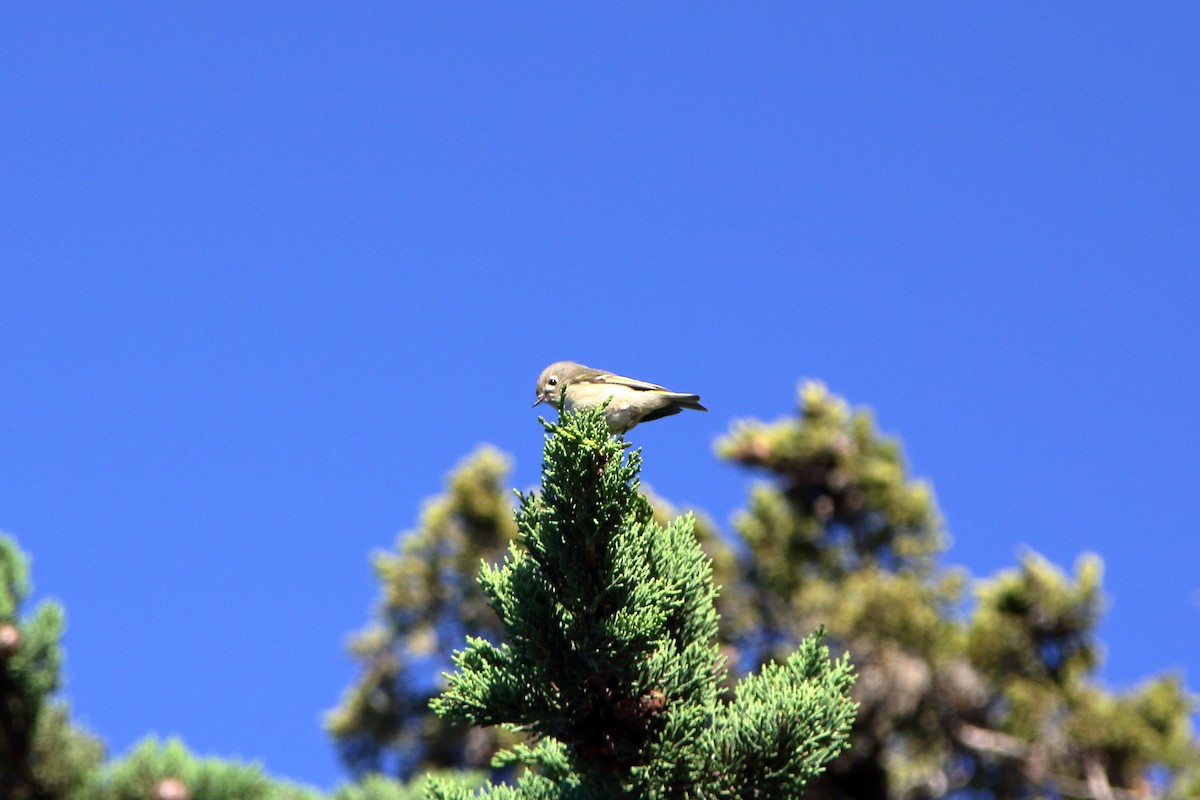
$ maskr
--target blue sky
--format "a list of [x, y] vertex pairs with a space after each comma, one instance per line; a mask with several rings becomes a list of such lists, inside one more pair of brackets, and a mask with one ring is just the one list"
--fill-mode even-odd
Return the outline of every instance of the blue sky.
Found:
[[1200, 553], [1193, 515], [1200, 468], [1200, 275], [1200, 66], [1197, 4], [704, 5], [174, 4], [75, 6], [36, 4], [7, 10], [0, 39], [0, 525], [33, 554], [37, 597], [58, 597], [68, 608], [66, 691], [77, 717], [122, 752], [147, 733], [178, 734], [198, 753], [259, 759], [272, 774], [327, 787], [343, 777], [318, 722], [355, 675], [341, 645], [376, 603], [368, 556], [414, 525], [422, 502], [478, 443], [490, 442], [515, 456], [514, 486], [536, 482], [542, 432], [530, 407], [536, 374], [563, 357], [700, 393], [711, 410], [638, 428], [647, 482], [674, 502], [701, 506], [723, 525], [744, 501], [751, 477], [713, 459], [712, 442], [738, 417], [776, 418], [793, 412], [797, 380], [810, 376], [876, 413], [882, 429], [902, 436], [915, 473], [932, 481], [955, 541], [945, 560], [984, 575], [1012, 565], [1026, 544], [1067, 567], [1085, 550], [1106, 560], [1105, 680], [1118, 687], [1173, 667], [1200, 689]]

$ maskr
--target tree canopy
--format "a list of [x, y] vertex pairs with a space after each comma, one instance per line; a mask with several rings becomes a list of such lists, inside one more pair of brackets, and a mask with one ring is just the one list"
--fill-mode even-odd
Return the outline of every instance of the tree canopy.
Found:
[[[720, 647], [737, 674], [786, 658], [808, 634], [822, 626], [834, 651], [849, 653], [859, 676], [852, 695], [860, 705], [848, 750], [809, 787], [809, 798], [935, 798], [954, 791], [975, 791], [991, 797], [1189, 797], [1200, 772], [1200, 757], [1188, 717], [1195, 704], [1179, 675], [1158, 676], [1125, 693], [1106, 689], [1097, 678], [1101, 648], [1096, 632], [1104, 607], [1101, 558], [1084, 553], [1070, 575], [1030, 551], [1011, 569], [986, 578], [942, 562], [949, 539], [930, 484], [911, 476], [899, 439], [880, 433], [869, 410], [855, 409], [817, 382], [800, 386], [797, 414], [771, 423], [749, 420], [736, 423], [716, 445], [718, 457], [762, 475], [730, 532], [719, 532], [708, 522], [696, 530], [717, 575]], [[406, 688], [392, 686], [379, 660], [411, 665], [419, 654], [407, 642], [405, 628], [390, 628], [400, 591], [382, 572], [384, 601], [378, 622], [351, 647], [365, 663], [361, 678], [334, 717], [336, 738], [351, 739], [376, 760], [398, 749], [410, 757], [407, 775], [429, 768], [486, 768], [502, 742], [491, 733], [448, 731], [417, 701], [396, 728], [362, 726], [348, 710], [364, 695], [384, 699]], [[423, 554], [433, 540], [462, 550], [467, 559], [495, 562], [511, 536], [503, 457], [487, 449], [468, 460], [450, 477], [448, 493], [431, 504], [418, 529], [402, 537], [396, 553], [376, 559], [401, 573], [434, 568]], [[497, 642], [503, 631], [496, 617], [477, 612], [483, 593], [470, 585], [471, 567], [460, 573], [440, 571], [455, 591], [480, 592], [464, 605], [461, 633]], [[486, 735], [447, 760], [441, 735], [461, 742]], [[445, 606], [409, 604], [403, 613], [419, 618]], [[399, 733], [419, 726], [430, 732], [428, 740]], [[663, 519], [674, 513], [667, 502], [654, 499]], [[454, 563], [455, 556], [442, 553], [437, 564]]]
[[[718, 457], [760, 476], [730, 531], [645, 492], [637, 481], [641, 455], [584, 418], [549, 426], [542, 488], [515, 499], [508, 489], [509, 460], [493, 448], [482, 447], [451, 472], [445, 493], [426, 504], [417, 527], [373, 559], [381, 589], [378, 613], [349, 645], [362, 670], [326, 723], [353, 780], [327, 796], [335, 800], [406, 800], [417, 797], [684, 796], [792, 796], [807, 782], [804, 796], [824, 800], [912, 800], [939, 797], [1187, 800], [1200, 796], [1200, 750], [1190, 722], [1196, 704], [1180, 674], [1152, 675], [1133, 688], [1113, 691], [1097, 678], [1103, 650], [1096, 633], [1106, 605], [1101, 557], [1084, 553], [1069, 572], [1030, 550], [996, 575], [978, 576], [946, 562], [948, 536], [930, 484], [912, 477], [898, 439], [880, 433], [870, 413], [809, 382], [800, 388], [797, 413], [774, 422], [740, 421], [716, 443]], [[65, 611], [51, 600], [28, 610], [29, 562], [12, 538], [0, 537], [0, 795], [15, 800], [318, 800], [322, 793], [265, 775], [256, 765], [195, 757], [178, 741], [147, 740], [127, 756], [107, 760], [100, 740], [71, 721], [70, 709], [59, 698]]]

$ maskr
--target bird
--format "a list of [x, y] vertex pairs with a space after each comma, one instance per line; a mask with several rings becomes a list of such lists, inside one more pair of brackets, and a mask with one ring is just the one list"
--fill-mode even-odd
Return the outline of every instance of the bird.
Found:
[[641, 423], [680, 413], [685, 408], [703, 411], [709, 410], [700, 403], [698, 395], [673, 392], [660, 385], [629, 378], [569, 361], [558, 361], [546, 367], [539, 376], [535, 388], [536, 400], [532, 406], [545, 402], [557, 407], [561, 397], [566, 411], [598, 407], [611, 398], [605, 410], [606, 422], [611, 434], [622, 434]]

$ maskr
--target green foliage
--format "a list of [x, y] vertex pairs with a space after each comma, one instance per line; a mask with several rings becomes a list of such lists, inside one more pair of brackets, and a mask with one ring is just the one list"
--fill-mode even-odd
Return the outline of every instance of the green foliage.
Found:
[[105, 757], [105, 748], [99, 739], [89, 732], [71, 723], [67, 706], [61, 702], [51, 702], [42, 707], [33, 744], [34, 773], [46, 798], [76, 798], [88, 800], [86, 788]]
[[717, 446], [722, 457], [769, 473], [772, 483], [758, 486], [736, 526], [747, 546], [739, 591], [753, 599], [754, 614], [728, 634], [741, 650], [763, 660], [792, 644], [816, 623], [826, 624], [832, 642], [850, 653], [860, 674], [853, 694], [861, 709], [851, 734], [853, 747], [812, 785], [812, 798], [934, 798], [955, 790], [974, 790], [991, 797], [1050, 797], [1109, 798], [1149, 790], [1149, 775], [1165, 769], [1181, 797], [1194, 785], [1200, 757], [1188, 718], [1194, 704], [1177, 677], [1156, 679], [1130, 692], [1116, 695], [1094, 682], [1102, 650], [1094, 634], [1104, 607], [1099, 558], [1081, 558], [1073, 580], [1032, 552], [1022, 557], [1019, 568], [974, 584], [975, 610], [966, 617], [961, 600], [971, 581], [963, 571], [940, 568], [935, 559], [948, 541], [928, 485], [909, 477], [898, 441], [878, 434], [868, 412], [852, 410], [817, 383], [801, 387], [799, 417], [770, 424], [742, 421]]
[[436, 779], [460, 786], [466, 791], [471, 791], [482, 785], [483, 779], [480, 774], [467, 772], [449, 773], [433, 772], [408, 782], [402, 782], [379, 775], [369, 775], [363, 778], [357, 783], [344, 785], [333, 793], [329, 800], [422, 800], [427, 796], [430, 781]]
[[1022, 681], [1057, 687], [1076, 685], [1099, 664], [1099, 648], [1090, 635], [1099, 621], [1104, 603], [1101, 591], [1102, 565], [1098, 557], [1091, 555], [1079, 559], [1074, 584], [1057, 568], [1033, 552], [1022, 556], [1020, 569], [1003, 572], [994, 579], [981, 583], [977, 589], [978, 606], [970, 627], [968, 648], [972, 661], [991, 677], [1003, 681]]
[[86, 732], [71, 726], [65, 706], [52, 700], [53, 693], [59, 688], [62, 653], [59, 643], [64, 626], [64, 610], [50, 600], [39, 604], [28, 617], [21, 618], [21, 609], [30, 591], [28, 559], [11, 538], [0, 533], [0, 796], [10, 800], [59, 800], [78, 796], [90, 775], [103, 758], [103, 746]]
[[815, 636], [804, 640], [800, 648], [781, 665], [771, 661], [756, 675], [750, 675], [735, 686], [733, 701], [719, 707], [710, 727], [702, 734], [701, 750], [715, 754], [710, 765], [714, 787], [703, 794], [731, 798], [754, 797], [797, 797], [801, 789], [845, 748], [850, 706], [830, 699], [844, 697], [849, 690], [847, 661], [844, 657], [831, 671], [828, 651]]
[[[626, 454], [624, 442], [609, 437], [601, 408], [547, 423], [542, 492], [521, 496], [517, 516], [518, 537], [502, 566], [483, 565], [479, 580], [504, 628], [503, 645], [472, 637], [454, 659], [459, 672], [447, 676], [449, 687], [432, 705], [446, 719], [477, 725], [498, 725], [529, 732], [541, 743], [500, 758], [532, 767], [515, 787], [486, 787], [479, 797], [741, 797], [753, 789], [762, 797], [797, 797], [807, 780], [842, 748], [854, 708], [847, 696], [852, 679], [846, 661], [831, 666], [827, 650], [813, 639], [781, 666], [772, 664], [735, 687], [732, 702], [719, 699], [724, 667], [716, 639], [718, 623], [710, 562], [698, 545], [690, 515], [661, 527], [649, 502], [639, 491], [640, 452]], [[431, 797], [469, 797], [462, 787], [434, 781]]]
[[1115, 694], [1096, 684], [1091, 677], [1100, 660], [1100, 647], [1093, 634], [1105, 602], [1101, 590], [1102, 563], [1094, 554], [1079, 558], [1073, 579], [1035, 553], [1024, 554], [1019, 568], [979, 583], [977, 610], [970, 622], [967, 651], [972, 664], [991, 689], [989, 702], [979, 708], [982, 729], [963, 729], [960, 737], [1008, 784], [1058, 785], [1089, 797], [1097, 791], [1094, 787], [1113, 786], [1133, 790], [1143, 785], [1152, 767], [1180, 773], [1200, 768], [1200, 758], [1188, 719], [1195, 705], [1178, 676], [1157, 677], [1124, 694]]
[[145, 800], [149, 798], [186, 798], [190, 800], [318, 800], [319, 794], [311, 790], [271, 779], [256, 765], [216, 759], [202, 759], [192, 755], [180, 741], [173, 739], [164, 742], [151, 738], [142, 742], [128, 756], [109, 765], [89, 789], [88, 800]]
[[927, 483], [908, 479], [898, 440], [877, 435], [871, 415], [865, 410], [851, 411], [844, 401], [832, 395], [819, 383], [806, 383], [801, 390], [800, 421], [784, 420], [770, 425], [744, 421], [718, 443], [717, 453], [727, 460], [787, 477], [786, 482], [754, 491], [750, 510], [739, 519], [737, 528], [749, 546], [763, 556], [754, 579], [776, 595], [789, 595], [807, 578], [836, 578], [864, 569], [879, 567], [893, 571], [925, 571], [947, 541]]
[[[444, 494], [426, 503], [417, 528], [398, 537], [396, 551], [374, 555], [375, 570], [382, 587], [377, 621], [351, 639], [350, 651], [363, 667], [360, 676], [325, 722], [346, 764], [357, 776], [380, 772], [406, 777], [436, 768], [488, 769], [495, 752], [524, 740], [523, 734], [495, 727], [466, 729], [451, 725], [428, 709], [437, 686], [421, 676], [436, 675], [451, 667], [447, 654], [467, 635], [498, 642], [503, 630], [475, 576], [480, 560], [494, 564], [504, 556], [517, 532], [511, 490], [507, 488], [510, 460], [493, 448], [482, 447], [456, 467], [448, 478]], [[722, 584], [736, 579], [737, 560], [712, 523], [698, 517], [694, 531], [713, 561], [715, 577]], [[648, 493], [656, 522], [665, 527], [678, 513], [669, 503]], [[736, 595], [726, 594], [717, 601], [723, 618], [749, 614]], [[493, 771], [498, 775], [509, 775], [515, 770], [507, 765]]]

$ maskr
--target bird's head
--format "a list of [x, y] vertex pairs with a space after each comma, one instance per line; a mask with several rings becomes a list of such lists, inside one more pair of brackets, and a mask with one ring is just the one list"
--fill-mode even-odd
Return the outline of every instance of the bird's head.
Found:
[[536, 400], [534, 406], [545, 402], [553, 406], [557, 406], [564, 388], [573, 379], [579, 375], [588, 371], [588, 368], [570, 361], [559, 361], [545, 368], [539, 376], [535, 388]]

